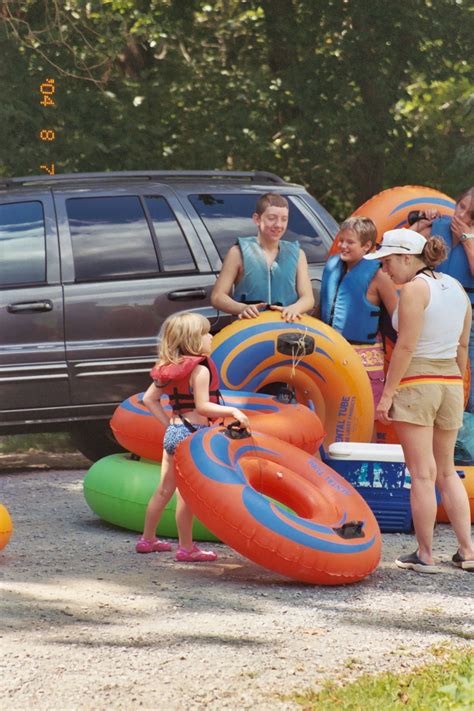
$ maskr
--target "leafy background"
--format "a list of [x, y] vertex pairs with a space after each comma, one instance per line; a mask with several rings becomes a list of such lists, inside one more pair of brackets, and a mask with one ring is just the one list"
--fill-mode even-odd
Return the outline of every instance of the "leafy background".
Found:
[[[471, 183], [474, 170], [473, 6], [463, 0], [405, 0], [399, 3], [382, 0], [171, 0], [0, 0], [0, 62], [1, 116], [0, 176], [39, 174], [41, 163], [54, 161], [56, 172], [146, 169], [201, 169], [270, 170], [305, 186], [340, 220], [369, 197], [385, 188], [403, 184], [430, 185], [454, 196]], [[55, 106], [40, 106], [39, 84], [47, 78], [55, 78]], [[38, 139], [41, 128], [53, 128], [57, 137], [51, 144]]]

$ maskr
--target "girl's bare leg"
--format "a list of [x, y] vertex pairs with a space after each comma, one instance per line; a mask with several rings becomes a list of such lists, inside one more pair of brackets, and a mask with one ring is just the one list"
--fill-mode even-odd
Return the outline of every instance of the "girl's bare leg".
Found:
[[193, 544], [192, 535], [193, 519], [193, 515], [191, 510], [182, 498], [178, 491], [177, 494], [176, 521], [180, 547], [188, 551], [192, 550]]
[[147, 540], [152, 540], [155, 536], [157, 526], [165, 507], [172, 497], [176, 489], [176, 483], [173, 456], [168, 455], [164, 450], [163, 455], [161, 469], [161, 480], [159, 485], [149, 502], [146, 513], [143, 538]]
[[437, 506], [435, 490], [436, 470], [436, 463], [433, 451], [433, 427], [424, 426], [403, 422], [396, 422], [395, 427], [403, 449], [406, 464], [410, 472], [412, 482], [410, 500], [415, 532], [418, 545], [418, 556], [424, 563], [433, 564], [432, 553], [433, 530], [436, 518]]

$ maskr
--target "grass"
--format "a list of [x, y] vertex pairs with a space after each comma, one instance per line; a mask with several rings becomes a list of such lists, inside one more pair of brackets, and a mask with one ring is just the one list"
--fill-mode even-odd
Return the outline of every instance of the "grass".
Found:
[[0, 454], [23, 453], [30, 450], [52, 452], [52, 453], [73, 452], [77, 451], [75, 446], [69, 434], [64, 432], [56, 433], [43, 433], [19, 435], [11, 435], [0, 437]]
[[376, 675], [365, 674], [353, 682], [341, 685], [329, 680], [320, 691], [309, 691], [292, 695], [289, 699], [299, 704], [306, 711], [329, 711], [337, 709], [341, 711], [393, 711], [403, 709], [411, 711], [443, 711], [449, 709], [460, 711], [468, 711], [474, 709], [474, 650], [462, 650], [442, 647], [432, 650], [434, 654], [442, 659], [432, 664], [421, 667], [408, 674], [385, 673]]

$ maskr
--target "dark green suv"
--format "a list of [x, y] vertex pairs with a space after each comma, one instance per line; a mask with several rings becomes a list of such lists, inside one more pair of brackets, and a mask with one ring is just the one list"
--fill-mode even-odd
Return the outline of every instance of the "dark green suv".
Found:
[[286, 195], [290, 204], [289, 227], [284, 239], [298, 239], [307, 256], [315, 293], [318, 298], [322, 268], [338, 225], [302, 186], [292, 184], [268, 172], [144, 172], [61, 175], [0, 179], [0, 434], [63, 430], [74, 431], [78, 448], [93, 460], [116, 449], [107, 423], [118, 403], [146, 387], [156, 351], [156, 336], [165, 317], [178, 310], [198, 310], [210, 319], [215, 333], [230, 318], [210, 307], [210, 295], [225, 254], [237, 237], [256, 234], [251, 218], [258, 195], [271, 191]]

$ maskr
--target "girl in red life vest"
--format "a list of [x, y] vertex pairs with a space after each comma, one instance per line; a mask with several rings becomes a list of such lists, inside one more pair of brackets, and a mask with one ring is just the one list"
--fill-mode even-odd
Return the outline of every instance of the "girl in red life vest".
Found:
[[[248, 417], [236, 408], [219, 405], [218, 378], [216, 369], [209, 357], [212, 341], [209, 321], [198, 313], [181, 313], [168, 317], [163, 326], [158, 360], [151, 372], [153, 382], [144, 395], [143, 402], [153, 415], [166, 426], [160, 483], [147, 508], [144, 531], [136, 546], [137, 553], [171, 551], [171, 545], [155, 538], [156, 528], [164, 509], [176, 490], [176, 482], [174, 466], [174, 454], [178, 444], [198, 429], [209, 426], [209, 419], [231, 416], [244, 427], [249, 427]], [[175, 559], [182, 562], [214, 561], [217, 557], [214, 551], [202, 551], [192, 542], [192, 513], [177, 491], [176, 519], [179, 541]], [[168, 394], [172, 411], [171, 418], [166, 414], [160, 402], [162, 394]]]

